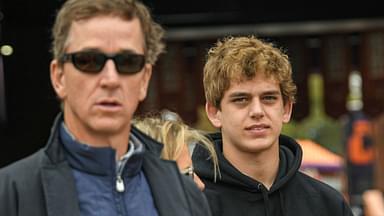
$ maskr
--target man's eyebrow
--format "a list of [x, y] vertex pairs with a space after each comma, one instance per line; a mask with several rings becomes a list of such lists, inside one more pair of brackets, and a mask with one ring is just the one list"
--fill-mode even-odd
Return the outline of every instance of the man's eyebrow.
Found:
[[86, 47], [80, 50], [82, 52], [101, 52], [101, 50], [97, 48], [90, 47]]
[[[106, 53], [104, 52], [99, 48], [90, 47], [86, 47], [84, 48], [80, 51], [85, 52], [97, 52]], [[126, 48], [128, 49], [122, 49], [118, 50], [117, 54], [118, 53], [122, 53], [135, 54], [139, 54], [139, 53], [132, 49]]]
[[139, 53], [132, 49], [120, 49], [119, 52], [122, 53], [123, 53], [138, 54], [139, 54]]

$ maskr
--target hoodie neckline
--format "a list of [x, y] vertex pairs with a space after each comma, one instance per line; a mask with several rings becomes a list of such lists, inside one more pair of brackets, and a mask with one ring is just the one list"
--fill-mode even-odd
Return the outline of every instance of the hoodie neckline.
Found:
[[[278, 174], [273, 184], [268, 192], [270, 194], [284, 186], [297, 172], [300, 168], [302, 157], [302, 151], [300, 145], [293, 139], [284, 135], [279, 135], [279, 167]], [[215, 143], [215, 148], [219, 161], [220, 170], [222, 177], [217, 179], [218, 183], [223, 184], [230, 185], [234, 187], [237, 187], [243, 190], [255, 193], [260, 193], [258, 186], [259, 182], [243, 174], [226, 159], [222, 153], [222, 141], [221, 132], [207, 135]], [[209, 158], [208, 152], [201, 146], [197, 145], [193, 154], [193, 161], [195, 169], [198, 175], [203, 178], [213, 182], [213, 169], [212, 162]]]

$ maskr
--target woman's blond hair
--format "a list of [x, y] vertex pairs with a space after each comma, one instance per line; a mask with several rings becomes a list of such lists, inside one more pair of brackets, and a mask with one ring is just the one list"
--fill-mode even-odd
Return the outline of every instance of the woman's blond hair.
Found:
[[163, 112], [156, 113], [154, 112], [134, 118], [133, 123], [137, 128], [157, 141], [164, 144], [164, 146], [161, 155], [163, 159], [171, 160], [175, 160], [180, 157], [181, 152], [185, 145], [195, 145], [193, 144], [202, 145], [208, 151], [212, 160], [214, 167], [214, 174], [216, 180], [216, 175], [219, 171], [218, 166], [218, 159], [213, 144], [204, 132], [198, 130], [190, 127], [182, 121], [182, 120], [176, 113], [166, 110], [161, 111]]

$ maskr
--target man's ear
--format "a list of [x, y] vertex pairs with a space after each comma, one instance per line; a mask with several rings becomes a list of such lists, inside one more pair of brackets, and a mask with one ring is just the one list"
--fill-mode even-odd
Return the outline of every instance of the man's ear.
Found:
[[61, 66], [59, 66], [57, 59], [55, 59], [51, 61], [50, 68], [50, 75], [51, 83], [56, 93], [60, 99], [64, 99], [66, 96], [65, 81], [65, 77], [63, 71], [63, 67]]
[[284, 107], [283, 119], [283, 123], [288, 123], [290, 120], [292, 112], [293, 107], [293, 103], [292, 102], [288, 100], [285, 104]]
[[152, 73], [152, 65], [150, 64], [146, 64], [144, 68], [143, 75], [143, 76], [141, 80], [140, 90], [139, 94], [140, 94], [139, 100], [142, 101], [146, 98], [149, 84]]
[[212, 104], [208, 102], [207, 102], [205, 107], [206, 109], [207, 116], [210, 121], [214, 127], [219, 128], [221, 128], [222, 124], [221, 123], [221, 111], [216, 107]]

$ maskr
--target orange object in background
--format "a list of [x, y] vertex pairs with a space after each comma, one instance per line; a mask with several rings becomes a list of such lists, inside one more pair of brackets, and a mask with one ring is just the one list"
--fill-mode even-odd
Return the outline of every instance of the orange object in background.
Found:
[[358, 120], [354, 123], [353, 132], [348, 141], [348, 154], [352, 163], [358, 165], [362, 165], [371, 164], [374, 159], [374, 151], [373, 147], [367, 148], [364, 145], [364, 137], [366, 136], [371, 137], [372, 135], [372, 130], [370, 122], [369, 122], [365, 120]]
[[311, 140], [300, 140], [299, 138], [298, 142], [302, 148], [303, 151], [302, 168], [315, 168], [325, 170], [331, 170], [338, 171], [342, 169], [344, 165], [344, 161], [342, 157], [332, 152]]
[[345, 185], [344, 160], [343, 158], [311, 140], [305, 139], [302, 140], [298, 139], [297, 141], [302, 148], [303, 152], [303, 157], [301, 167], [301, 171], [333, 187], [340, 192], [345, 193]]

